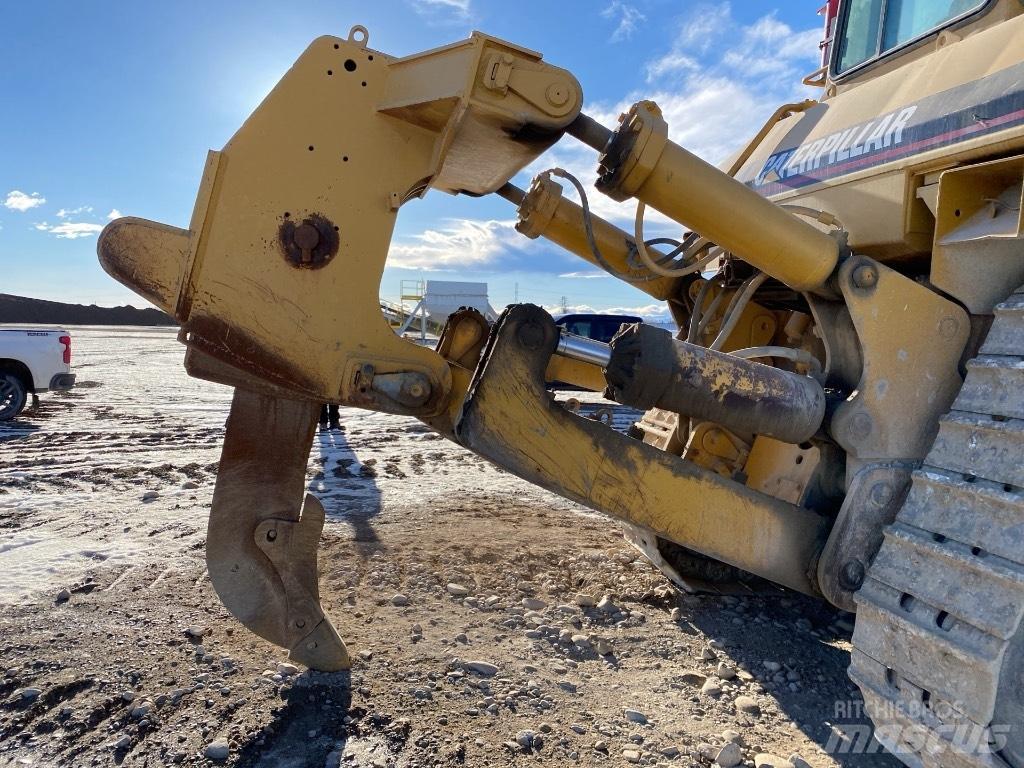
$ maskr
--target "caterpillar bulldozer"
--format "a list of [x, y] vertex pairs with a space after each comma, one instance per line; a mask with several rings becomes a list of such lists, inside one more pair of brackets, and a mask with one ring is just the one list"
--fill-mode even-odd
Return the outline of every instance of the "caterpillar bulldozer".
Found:
[[[188, 229], [128, 217], [109, 223], [98, 242], [99, 259], [111, 275], [178, 319], [189, 374], [235, 388], [209, 521], [206, 563], [223, 604], [246, 626], [313, 669], [340, 669], [351, 664], [344, 643], [319, 603], [316, 550], [325, 511], [303, 488], [320, 402], [417, 417], [444, 436], [531, 482], [622, 521], [637, 545], [673, 580], [759, 577], [856, 613], [850, 674], [862, 691], [879, 740], [910, 766], [1024, 768], [1024, 95], [1024, 4], [1019, 0], [829, 0], [821, 68], [805, 80], [821, 97], [782, 106], [727, 166], [715, 168], [672, 141], [657, 104], [640, 100], [610, 128], [584, 114], [581, 83], [538, 53], [484, 34], [415, 55], [395, 57], [370, 48], [366, 28], [315, 39], [222, 150], [209, 153]], [[431, 189], [475, 196], [497, 194], [515, 206], [522, 235], [548, 240], [668, 305], [679, 331], [624, 324], [609, 345], [568, 334], [539, 306], [510, 305], [493, 325], [468, 308], [451, 315], [434, 350], [400, 338], [388, 327], [377, 304], [380, 281], [398, 211]], [[562, 139], [593, 148], [599, 193], [637, 205], [629, 232], [591, 213], [586, 188], [568, 172], [554, 167], [522, 190], [509, 180]], [[569, 411], [549, 396], [548, 381], [569, 382], [646, 412], [625, 434]], [[644, 238], [647, 207], [680, 224], [679, 238]]]

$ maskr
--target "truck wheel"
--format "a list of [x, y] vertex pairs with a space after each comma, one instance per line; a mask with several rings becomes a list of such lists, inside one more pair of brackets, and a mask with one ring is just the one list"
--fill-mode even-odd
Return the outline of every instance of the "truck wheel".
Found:
[[0, 373], [0, 421], [7, 421], [13, 419], [24, 409], [27, 399], [27, 391], [21, 379], [10, 373]]

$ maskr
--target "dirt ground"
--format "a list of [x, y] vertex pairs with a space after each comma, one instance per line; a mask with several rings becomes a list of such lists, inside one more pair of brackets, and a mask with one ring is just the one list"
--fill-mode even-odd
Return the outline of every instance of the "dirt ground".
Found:
[[662, 765], [776, 765], [849, 766], [897, 766], [869, 743], [852, 744], [841, 735], [860, 732], [859, 697], [847, 677], [850, 619], [814, 600], [789, 593], [708, 595], [680, 594], [624, 540], [617, 525], [521, 482], [429, 433], [415, 421], [343, 411], [344, 431], [319, 435], [309, 464], [309, 486], [329, 511], [320, 554], [322, 600], [355, 657], [351, 673], [309, 673], [288, 665], [285, 652], [249, 634], [222, 609], [204, 572], [203, 536], [229, 391], [187, 379], [180, 370], [181, 349], [168, 332], [80, 331], [79, 388], [0, 430], [0, 744], [0, 766], [337, 766]]

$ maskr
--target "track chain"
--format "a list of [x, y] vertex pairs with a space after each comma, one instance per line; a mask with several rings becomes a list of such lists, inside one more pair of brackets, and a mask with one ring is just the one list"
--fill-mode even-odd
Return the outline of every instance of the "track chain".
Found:
[[1024, 676], [1024, 424], [1024, 286], [995, 309], [995, 319], [979, 355], [968, 363], [966, 379], [951, 412], [942, 418], [936, 439], [920, 470], [916, 471], [907, 501], [893, 523], [857, 597], [858, 609], [849, 676], [860, 686], [879, 741], [913, 768], [1024, 768], [1021, 741]]

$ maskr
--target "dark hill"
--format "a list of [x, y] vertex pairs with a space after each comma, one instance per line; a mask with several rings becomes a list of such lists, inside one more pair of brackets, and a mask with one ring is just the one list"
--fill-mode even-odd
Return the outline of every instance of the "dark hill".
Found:
[[162, 311], [153, 308], [139, 309], [129, 306], [124, 306], [109, 308], [92, 305], [84, 305], [55, 302], [0, 293], [0, 323], [22, 323], [66, 325], [134, 325], [161, 326], [176, 325], [175, 321]]

